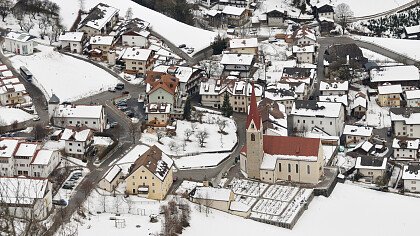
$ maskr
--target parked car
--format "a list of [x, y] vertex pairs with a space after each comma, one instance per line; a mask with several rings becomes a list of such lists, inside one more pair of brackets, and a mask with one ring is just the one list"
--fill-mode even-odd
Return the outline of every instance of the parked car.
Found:
[[127, 101], [123, 100], [120, 101], [115, 104], [118, 106], [127, 106]]
[[118, 83], [115, 87], [115, 89], [119, 90], [123, 90], [125, 86], [123, 83]]
[[74, 188], [74, 185], [66, 184], [64, 184], [62, 188], [65, 189], [69, 189], [70, 190]]
[[392, 136], [392, 129], [390, 128], [388, 128], [387, 132], [387, 136], [390, 137]]
[[125, 111], [125, 113], [127, 116], [131, 118], [132, 117], [134, 117], [134, 112], [130, 110], [126, 110], [128, 111]]
[[107, 91], [112, 92], [116, 92], [116, 89], [111, 87], [107, 89], [109, 90]]
[[190, 54], [194, 52], [194, 48], [189, 48], [188, 50], [187, 48], [187, 53]]
[[177, 47], [181, 48], [185, 48], [186, 46], [186, 44], [181, 44]]
[[125, 95], [129, 94], [129, 91], [123, 91], [122, 94]]
[[62, 199], [58, 200], [52, 200], [52, 204], [62, 206], [67, 206], [68, 204], [68, 203], [65, 199]]

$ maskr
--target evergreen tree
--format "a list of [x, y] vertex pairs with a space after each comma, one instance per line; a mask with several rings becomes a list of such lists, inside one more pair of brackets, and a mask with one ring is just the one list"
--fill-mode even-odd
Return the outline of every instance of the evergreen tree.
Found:
[[190, 99], [187, 99], [184, 107], [183, 119], [188, 120], [192, 119], [191, 118], [191, 104]]
[[222, 38], [219, 33], [219, 35], [215, 38], [217, 39], [212, 43], [213, 55], [218, 55], [222, 53], [227, 47], [227, 44], [228, 42], [226, 38]]
[[222, 111], [222, 115], [226, 117], [228, 117], [232, 116], [233, 112], [233, 109], [230, 103], [228, 94], [226, 93], [225, 92], [224, 99], [221, 110]]

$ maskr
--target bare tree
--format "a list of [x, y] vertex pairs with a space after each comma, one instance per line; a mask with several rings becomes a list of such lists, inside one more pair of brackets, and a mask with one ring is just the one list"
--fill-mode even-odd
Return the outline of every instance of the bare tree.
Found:
[[128, 198], [126, 198], [127, 205], [128, 209], [128, 213], [132, 213], [133, 208], [134, 210], [135, 204], [131, 199], [129, 196]]
[[199, 121], [200, 125], [201, 124], [203, 123], [203, 119], [204, 115], [203, 111], [197, 110], [194, 112], [194, 116], [195, 120]]
[[2, 134], [6, 132], [6, 127], [5, 129], [6, 123], [1, 117], [0, 119], [0, 134]]
[[5, 17], [7, 17], [7, 15], [11, 13], [11, 9], [13, 5], [13, 2], [10, 0], [1, 0], [0, 3], [0, 14], [2, 18], [2, 21], [5, 22]]
[[102, 194], [100, 192], [100, 196], [101, 195], [99, 201], [100, 199], [100, 204], [102, 207], [103, 212], [106, 212], [107, 200], [107, 196], [106, 194]]
[[335, 10], [335, 13], [338, 20], [338, 24], [340, 24], [344, 34], [344, 31], [349, 21], [349, 17], [350, 19], [354, 14], [351, 10], [349, 5], [345, 3], [338, 4]]
[[228, 125], [228, 123], [226, 119], [221, 119], [219, 118], [216, 123], [217, 123], [217, 124], [219, 128], [219, 133], [225, 134], [226, 132], [224, 130]]
[[131, 7], [129, 7], [126, 12], [125, 17], [126, 20], [131, 20], [133, 16], [133, 12]]
[[170, 145], [168, 145], [171, 151], [177, 151], [178, 149], [178, 147], [175, 141], [172, 140], [169, 144]]
[[79, 6], [81, 11], [84, 11], [85, 9], [85, 0], [79, 0]]
[[166, 135], [164, 131], [160, 130], [159, 129], [156, 133], [158, 140], [159, 143], [161, 143], [161, 139]]
[[48, 131], [45, 127], [44, 125], [37, 123], [34, 127], [33, 132], [34, 138], [37, 140], [41, 140], [47, 136], [48, 132]]
[[116, 213], [120, 213], [121, 205], [122, 207], [123, 202], [121, 198], [123, 196], [119, 195], [116, 195], [114, 198], [114, 205], [116, 212]]
[[23, 31], [28, 32], [36, 25], [31, 21], [30, 21], [25, 18], [24, 18], [18, 22], [19, 24], [19, 25]]
[[12, 128], [13, 130], [17, 130], [19, 124], [17, 120], [15, 120], [12, 124]]
[[184, 136], [186, 141], [190, 141], [190, 137], [193, 133], [194, 132], [190, 129], [188, 128], [184, 130]]
[[50, 19], [47, 14], [43, 14], [38, 20], [38, 26], [40, 29], [40, 35], [41, 39], [44, 39], [45, 36], [47, 36], [47, 32], [50, 27], [51, 23]]
[[211, 210], [212, 205], [213, 207], [213, 201], [214, 203], [213, 199], [210, 199], [210, 197], [207, 191], [206, 194], [206, 195], [204, 203], [205, 207], [205, 212], [207, 217], [208, 216]]
[[141, 137], [137, 137], [137, 134], [141, 133], [141, 126], [137, 123], [135, 123], [131, 122], [129, 128], [130, 133], [132, 138], [132, 141], [135, 145], [136, 141]]
[[198, 132], [197, 131], [196, 136], [197, 140], [200, 145], [200, 147], [204, 147], [205, 140], [207, 139], [209, 135], [207, 131], [206, 130], [202, 130]]

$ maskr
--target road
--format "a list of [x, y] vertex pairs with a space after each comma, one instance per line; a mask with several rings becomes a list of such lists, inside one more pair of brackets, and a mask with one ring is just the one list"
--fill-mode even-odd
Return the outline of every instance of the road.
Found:
[[349, 18], [349, 22], [355, 22], [361, 20], [366, 20], [373, 19], [397, 13], [413, 7], [420, 4], [420, 0], [414, 0], [407, 3], [392, 9], [382, 12], [370, 15], [363, 16], [357, 17], [353, 17]]

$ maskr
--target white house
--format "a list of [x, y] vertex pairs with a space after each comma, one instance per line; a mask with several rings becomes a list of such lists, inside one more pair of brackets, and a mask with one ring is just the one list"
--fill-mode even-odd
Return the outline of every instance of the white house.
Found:
[[49, 176], [52, 172], [59, 164], [61, 160], [60, 154], [58, 150], [52, 150], [40, 149], [42, 150], [38, 150], [31, 162], [30, 165], [30, 176], [33, 177], [44, 178], [48, 178]]
[[228, 54], [223, 54], [220, 64], [223, 65], [223, 74], [226, 75], [230, 75], [232, 71], [233, 72], [239, 72], [239, 76], [242, 77], [249, 77], [250, 75], [250, 71], [253, 66], [255, 62], [254, 57], [254, 55], [250, 54], [242, 54], [230, 53]]
[[315, 62], [315, 46], [313, 45], [309, 45], [305, 46], [293, 46], [292, 49], [292, 53], [296, 56], [298, 64], [299, 63], [305, 63], [314, 64]]
[[190, 199], [194, 202], [203, 205], [207, 206], [223, 211], [228, 212], [230, 207], [230, 203], [234, 200], [234, 195], [232, 191], [233, 190], [221, 188], [206, 187], [202, 186], [204, 187], [197, 187], [193, 190], [191, 191], [190, 195]]
[[345, 145], [347, 146], [351, 145], [355, 145], [363, 141], [369, 141], [372, 136], [373, 132], [373, 128], [371, 127], [365, 126], [345, 125], [344, 129], [343, 134], [346, 138], [345, 141]]
[[148, 103], [146, 107], [145, 114], [147, 114], [147, 124], [151, 126], [158, 127], [165, 127], [168, 123], [170, 117], [172, 105], [168, 103]]
[[87, 16], [79, 23], [78, 30], [83, 32], [89, 37], [96, 35], [104, 35], [110, 32], [116, 24], [118, 20], [119, 14], [118, 16], [119, 11], [118, 9], [102, 3], [100, 3], [93, 8], [92, 8]]
[[115, 190], [119, 183], [122, 182], [122, 170], [118, 165], [114, 165], [113, 167], [108, 170], [101, 181], [98, 183], [99, 188], [103, 189], [109, 192]]
[[11, 138], [0, 138], [0, 176], [13, 176], [15, 172], [14, 155], [15, 151], [17, 148], [19, 144], [19, 140]]
[[62, 138], [60, 139], [65, 141], [65, 152], [70, 155], [81, 158], [85, 157], [92, 146], [93, 142], [93, 134], [92, 130], [86, 127], [67, 127], [63, 132], [61, 137]]
[[11, 31], [13, 32], [9, 32], [4, 38], [4, 41], [3, 46], [7, 52], [8, 51], [14, 53], [14, 54], [27, 55], [33, 54], [34, 46], [36, 46], [36, 44], [34, 40], [36, 37], [22, 32], [17, 32]]
[[138, 18], [135, 18], [130, 20], [127, 24], [123, 26], [123, 32], [121, 35], [122, 46], [126, 46], [137, 47], [146, 48], [149, 44], [149, 39], [150, 33], [148, 30], [150, 23], [149, 23]]
[[229, 44], [229, 48], [231, 53], [240, 53], [256, 55], [258, 54], [258, 42], [257, 38], [253, 38], [243, 39], [240, 38], [236, 39], [230, 39]]
[[305, 26], [302, 27], [294, 31], [292, 35], [291, 36], [291, 40], [293, 43], [293, 45], [298, 45], [303, 46], [308, 45], [312, 45], [316, 44], [317, 37], [314, 29], [312, 29], [305, 25]]
[[30, 164], [36, 152], [40, 147], [41, 146], [37, 143], [20, 142], [14, 154], [14, 161], [15, 167], [14, 174], [20, 176], [20, 175], [29, 176], [31, 168], [30, 169]]
[[385, 174], [387, 167], [387, 158], [380, 157], [366, 156], [359, 156], [358, 158], [357, 156], [355, 168], [357, 169], [358, 173], [362, 175], [365, 179], [366, 180], [371, 182], [375, 182], [377, 181], [379, 177], [383, 177]]
[[112, 36], [92, 36], [89, 41], [90, 47], [91, 45], [91, 49], [89, 52], [92, 59], [101, 61], [102, 60], [106, 60], [110, 59], [108, 57], [111, 52], [112, 52], [111, 48], [113, 47], [114, 41], [114, 37]]
[[419, 69], [412, 65], [408, 65], [404, 66], [394, 66], [377, 68], [370, 70], [370, 77], [371, 87], [381, 85], [379, 84], [389, 83], [393, 85], [400, 84], [403, 91], [408, 90], [412, 87], [417, 87], [420, 81]]
[[81, 54], [83, 50], [84, 37], [84, 33], [82, 32], [64, 32], [59, 36], [59, 40], [63, 48], [69, 48], [70, 52], [74, 53], [78, 53]]
[[409, 107], [420, 107], [420, 90], [418, 89], [414, 89], [416, 90], [407, 90], [404, 92], [406, 101], [407, 102], [406, 106]]
[[153, 66], [153, 59], [154, 53], [152, 50], [148, 49], [144, 49], [140, 47], [128, 47], [130, 48], [126, 48], [121, 58], [125, 63], [125, 70], [127, 73], [131, 73], [136, 74], [145, 75], [147, 71], [151, 70]]
[[420, 107], [412, 107], [408, 108], [390, 108], [390, 115], [393, 129], [394, 133], [394, 136], [406, 136], [412, 138], [420, 138]]
[[401, 103], [401, 95], [403, 91], [401, 85], [399, 84], [393, 85], [387, 84], [382, 85], [384, 86], [378, 86], [378, 104], [383, 107], [399, 107]]
[[17, 177], [0, 177], [0, 202], [2, 202], [2, 207], [7, 207], [7, 209], [11, 214], [13, 216], [24, 218], [31, 218], [41, 220], [47, 217], [52, 209], [52, 187], [48, 179], [36, 178], [31, 178], [21, 176]]
[[418, 155], [420, 140], [415, 138], [399, 137], [397, 137], [393, 139], [392, 147], [394, 150], [394, 158], [397, 159], [407, 159], [412, 160], [417, 159]]
[[328, 4], [324, 4], [324, 5], [318, 7], [317, 10], [318, 16], [321, 17], [327, 18], [333, 20], [334, 20], [335, 13], [334, 11], [334, 7]]
[[420, 163], [416, 162], [412, 162], [414, 163], [408, 163], [410, 164], [404, 166], [402, 178], [404, 182], [404, 190], [410, 192], [420, 192]]
[[349, 82], [347, 81], [332, 80], [329, 80], [325, 81], [320, 81], [319, 90], [321, 95], [344, 95], [348, 93], [349, 87]]
[[[20, 82], [18, 78], [14, 77], [5, 77], [1, 78], [0, 76], [0, 105], [7, 106], [23, 105], [31, 103], [32, 101], [25, 88], [23, 84], [21, 83]], [[5, 74], [6, 74], [4, 70], [0, 73]]]
[[294, 131], [298, 132], [302, 132], [311, 130], [312, 128], [317, 127], [321, 129], [330, 135], [337, 136], [341, 136], [343, 131], [345, 114], [343, 105], [341, 103], [323, 102], [319, 102], [311, 100], [301, 101], [299, 100], [294, 103], [290, 114], [293, 116], [293, 127]]
[[103, 106], [99, 105], [92, 105], [94, 106], [86, 105], [58, 105], [54, 108], [53, 119], [53, 124], [58, 127], [77, 126], [85, 126], [91, 129], [101, 132], [105, 129], [106, 125], [106, 119], [105, 112]]

